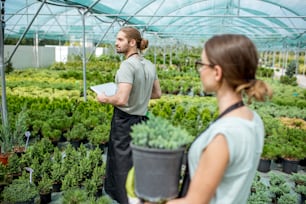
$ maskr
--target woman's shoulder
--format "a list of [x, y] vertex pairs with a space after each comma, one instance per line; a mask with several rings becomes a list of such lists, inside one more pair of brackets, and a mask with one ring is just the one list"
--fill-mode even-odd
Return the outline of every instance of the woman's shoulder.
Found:
[[262, 121], [261, 117], [260, 117], [256, 111], [250, 109], [247, 114], [242, 115], [238, 115], [226, 117], [220, 118], [217, 122], [216, 120], [216, 125], [219, 126], [229, 126], [237, 124], [239, 125], [244, 124], [254, 124]]

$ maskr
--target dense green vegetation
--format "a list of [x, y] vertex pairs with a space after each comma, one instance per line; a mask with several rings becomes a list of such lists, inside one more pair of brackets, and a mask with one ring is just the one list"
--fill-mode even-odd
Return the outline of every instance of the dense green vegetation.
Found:
[[[53, 183], [58, 176], [65, 180], [63, 188], [66, 192], [66, 196], [78, 194], [80, 199], [95, 193], [98, 187], [93, 184], [94, 175], [88, 169], [89, 161], [85, 159], [80, 166], [75, 166], [65, 171], [66, 178], [62, 175], [61, 165], [52, 163], [47, 158], [55, 157], [59, 141], [70, 142], [76, 139], [80, 141], [78, 154], [70, 149], [73, 158], [81, 154], [84, 149], [83, 143], [92, 148], [101, 147], [107, 143], [112, 112], [112, 105], [103, 105], [97, 102], [95, 93], [88, 89], [92, 85], [113, 81], [120, 62], [119, 56], [104, 56], [94, 59], [87, 64], [86, 81], [87, 100], [84, 102], [84, 88], [82, 62], [76, 57], [71, 61], [65, 64], [57, 63], [48, 68], [15, 70], [6, 74], [6, 86], [9, 124], [12, 131], [17, 125], [17, 117], [22, 110], [26, 110], [27, 116], [25, 127], [31, 134], [30, 151], [22, 156], [20, 162], [14, 162], [32, 167], [36, 169], [33, 179], [39, 184], [48, 183], [42, 181], [45, 171], [54, 176]], [[215, 97], [210, 94], [203, 92], [199, 78], [192, 64], [198, 56], [190, 57], [187, 64], [182, 60], [171, 66], [158, 65], [158, 74], [161, 84], [163, 95], [161, 99], [150, 101], [149, 110], [152, 114], [166, 119], [175, 126], [179, 126], [184, 129], [194, 137], [201, 133], [218, 114]], [[264, 154], [274, 159], [281, 157], [288, 157], [302, 159], [306, 156], [305, 143], [306, 131], [305, 127], [306, 113], [306, 90], [295, 85], [285, 84], [273, 77], [273, 70], [268, 68], [260, 68], [256, 76], [269, 83], [275, 93], [271, 101], [263, 103], [255, 103], [251, 105], [263, 118], [265, 123], [266, 135]], [[78, 185], [86, 185], [89, 193], [85, 195], [73, 191]], [[79, 178], [75, 176], [78, 171], [82, 171], [84, 177], [91, 174], [92, 179]], [[1, 172], [11, 172], [16, 170], [13, 166], [5, 169]], [[41, 165], [45, 160], [49, 162]], [[24, 135], [20, 134], [24, 141]], [[102, 168], [101, 163], [97, 167]], [[37, 155], [36, 159], [33, 155]]]

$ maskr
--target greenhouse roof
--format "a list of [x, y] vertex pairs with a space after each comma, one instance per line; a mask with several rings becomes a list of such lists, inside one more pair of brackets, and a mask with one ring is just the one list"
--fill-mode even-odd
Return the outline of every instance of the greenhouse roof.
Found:
[[83, 36], [83, 28], [87, 40], [97, 43], [114, 42], [116, 34], [120, 27], [130, 25], [137, 27], [143, 32], [143, 36], [149, 40], [151, 44], [164, 45], [163, 44], [201, 46], [203, 42], [213, 35], [226, 33], [243, 34], [249, 37], [262, 49], [294, 47], [306, 48], [306, 0], [6, 0], [1, 0], [4, 4], [5, 38], [9, 37], [66, 40], [80, 40]]

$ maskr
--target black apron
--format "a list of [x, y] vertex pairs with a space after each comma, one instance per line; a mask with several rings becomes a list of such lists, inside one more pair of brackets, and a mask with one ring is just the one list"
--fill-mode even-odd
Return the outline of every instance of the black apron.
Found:
[[130, 133], [132, 124], [133, 125], [149, 119], [145, 116], [131, 115], [122, 111], [114, 106], [114, 111], [112, 120], [111, 125], [110, 138], [108, 144], [108, 148], [106, 166], [105, 189], [106, 193], [110, 196], [115, 200], [121, 204], [128, 204], [128, 200], [125, 185], [128, 172], [133, 165], [132, 160], [132, 152], [130, 146], [131, 138]]

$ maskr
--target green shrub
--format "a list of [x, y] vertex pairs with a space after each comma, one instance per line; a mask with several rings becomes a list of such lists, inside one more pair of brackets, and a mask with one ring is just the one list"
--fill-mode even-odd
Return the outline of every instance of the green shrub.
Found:
[[51, 192], [52, 190], [52, 186], [53, 182], [52, 180], [47, 173], [44, 173], [41, 180], [38, 183], [38, 189], [40, 194], [46, 194]]
[[280, 204], [296, 204], [297, 202], [297, 196], [296, 194], [292, 194], [286, 193], [288, 194], [285, 194], [279, 197], [279, 198], [277, 203]]
[[5, 187], [2, 193], [2, 196], [5, 201], [13, 203], [18, 202], [30, 201], [34, 199], [38, 194], [38, 191], [35, 185], [34, 184], [29, 182], [29, 180], [25, 180], [23, 177], [22, 179], [18, 179], [14, 180], [13, 181], [10, 185]]
[[288, 76], [290, 78], [291, 78], [296, 74], [297, 62], [296, 60], [292, 60], [292, 62], [291, 60], [287, 68], [285, 73], [287, 77]]
[[178, 127], [173, 126], [169, 121], [163, 118], [157, 116], [151, 115], [149, 120], [132, 126], [132, 130], [131, 134], [132, 140], [132, 144], [139, 146], [151, 148], [164, 149], [177, 149], [184, 146], [189, 144], [192, 142], [193, 138], [187, 131]]
[[14, 71], [14, 68], [12, 62], [7, 62], [7, 64], [5, 64], [5, 73], [10, 73]]
[[70, 189], [64, 192], [63, 195], [63, 204], [71, 204], [84, 203], [86, 202], [88, 198], [87, 193], [85, 190], [82, 190], [78, 188], [73, 188], [75, 189]]
[[280, 77], [280, 83], [286, 84], [289, 85], [296, 86], [298, 85], [297, 80], [297, 78], [293, 76], [294, 77], [284, 76], [286, 75]]

